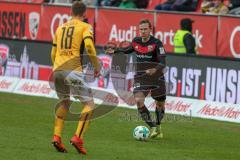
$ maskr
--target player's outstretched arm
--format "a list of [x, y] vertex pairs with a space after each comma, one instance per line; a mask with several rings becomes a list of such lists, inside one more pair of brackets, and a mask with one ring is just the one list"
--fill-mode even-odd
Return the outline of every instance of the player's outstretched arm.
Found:
[[134, 49], [131, 42], [126, 41], [122, 41], [124, 42], [121, 42], [114, 52], [114, 53], [118, 53], [131, 54], [134, 50]]

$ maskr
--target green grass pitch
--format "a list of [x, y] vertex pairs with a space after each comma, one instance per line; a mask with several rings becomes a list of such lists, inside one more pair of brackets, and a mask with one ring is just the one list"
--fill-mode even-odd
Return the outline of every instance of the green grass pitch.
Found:
[[[138, 125], [145, 125], [143, 121], [138, 120], [136, 110], [132, 110], [124, 108], [118, 108], [106, 115], [93, 121], [85, 137], [85, 146], [88, 150], [88, 155], [84, 156], [77, 153], [75, 149], [69, 144], [69, 140], [73, 135], [77, 126], [77, 122], [66, 122], [63, 133], [63, 141], [68, 149], [69, 153], [57, 153], [50, 143], [52, 138], [54, 117], [54, 106], [58, 100], [39, 97], [34, 97], [4, 93], [0, 93], [0, 159], [3, 160], [240, 160], [240, 124], [193, 118], [171, 115], [167, 115], [163, 125], [164, 139], [160, 140], [151, 140], [144, 142], [134, 140], [132, 136], [132, 130]], [[75, 108], [78, 104], [74, 104]]]

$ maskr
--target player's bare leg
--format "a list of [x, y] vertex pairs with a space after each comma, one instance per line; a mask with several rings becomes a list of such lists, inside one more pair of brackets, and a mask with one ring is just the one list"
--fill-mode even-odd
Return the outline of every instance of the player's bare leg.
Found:
[[147, 108], [144, 103], [145, 100], [145, 96], [143, 92], [136, 92], [134, 95], [135, 100], [138, 108], [138, 111], [141, 116], [142, 120], [143, 120], [148, 124], [151, 129], [150, 138], [152, 138], [156, 137], [158, 133], [157, 132], [156, 124], [152, 121], [149, 110]]

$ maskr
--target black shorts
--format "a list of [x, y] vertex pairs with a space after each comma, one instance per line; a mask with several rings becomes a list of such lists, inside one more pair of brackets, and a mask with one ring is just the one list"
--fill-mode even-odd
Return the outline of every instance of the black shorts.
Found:
[[134, 78], [133, 90], [133, 94], [136, 94], [138, 92], [142, 92], [145, 96], [145, 97], [150, 93], [152, 98], [157, 101], [165, 101], [166, 99], [166, 86], [164, 77], [163, 77], [156, 79], [146, 78], [146, 77], [144, 78]]

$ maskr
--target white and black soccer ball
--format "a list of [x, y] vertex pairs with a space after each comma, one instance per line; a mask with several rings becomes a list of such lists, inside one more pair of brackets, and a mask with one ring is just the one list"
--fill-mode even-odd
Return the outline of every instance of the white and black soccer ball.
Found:
[[144, 126], [137, 126], [133, 131], [133, 137], [137, 140], [141, 140], [139, 141], [143, 140], [143, 141], [148, 139], [150, 132], [148, 128]]

